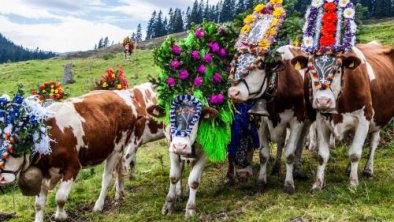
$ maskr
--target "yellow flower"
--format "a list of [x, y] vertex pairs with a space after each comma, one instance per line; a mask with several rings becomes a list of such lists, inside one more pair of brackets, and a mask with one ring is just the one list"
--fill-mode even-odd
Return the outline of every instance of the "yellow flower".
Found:
[[106, 88], [108, 86], [107, 82], [103, 82], [105, 83], [102, 83], [102, 87]]
[[52, 93], [54, 93], [54, 89], [53, 88], [49, 91]]
[[120, 84], [118, 84], [117, 87], [117, 89], [122, 89], [122, 85]]
[[115, 74], [112, 74], [112, 78], [115, 78]]
[[283, 0], [271, 0], [269, 1], [273, 4], [282, 4], [283, 2]]
[[46, 93], [46, 90], [42, 90], [42, 93]]
[[268, 33], [270, 36], [273, 36], [277, 34], [276, 30], [272, 28], [271, 28]]
[[259, 47], [263, 49], [264, 50], [268, 50], [270, 46], [270, 44], [267, 39], [263, 39], [259, 44]]
[[247, 24], [252, 23], [255, 19], [256, 18], [252, 15], [248, 15], [244, 20], [244, 23]]
[[252, 28], [248, 25], [246, 25], [241, 29], [241, 33], [246, 34], [244, 33], [249, 33], [251, 29]]
[[255, 12], [260, 12], [264, 9], [265, 5], [264, 4], [260, 4], [258, 5], [254, 8]]
[[272, 22], [271, 27], [276, 26], [278, 25], [279, 21], [277, 18], [274, 18]]
[[54, 88], [54, 85], [50, 85], [51, 88]]
[[49, 96], [53, 96], [55, 94], [51, 93], [50, 92]]
[[58, 90], [57, 89], [54, 91], [56, 95], [57, 93], [58, 95]]
[[273, 15], [278, 18], [280, 18], [283, 13], [285, 12], [283, 8], [278, 8], [274, 10]]

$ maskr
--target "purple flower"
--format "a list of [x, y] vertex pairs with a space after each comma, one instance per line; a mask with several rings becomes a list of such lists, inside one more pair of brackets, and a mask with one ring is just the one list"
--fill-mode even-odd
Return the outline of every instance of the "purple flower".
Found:
[[167, 85], [172, 86], [174, 86], [176, 82], [174, 78], [173, 77], [169, 77], [167, 80]]
[[220, 83], [222, 80], [222, 75], [220, 73], [216, 73], [213, 75], [213, 79], [214, 83]]
[[211, 63], [212, 61], [212, 57], [209, 53], [207, 54], [203, 57], [203, 60], [208, 63]]
[[216, 42], [212, 42], [208, 43], [208, 44], [212, 52], [218, 52], [220, 49], [220, 47], [218, 43]]
[[203, 84], [203, 78], [201, 77], [196, 77], [194, 80], [194, 85], [197, 86], [202, 86]]
[[171, 51], [172, 49], [172, 53], [175, 55], [180, 55], [181, 53], [181, 48], [177, 45], [173, 45]]
[[213, 104], [217, 104], [217, 96], [215, 95], [211, 95], [213, 96], [210, 96], [209, 100], [208, 98], [209, 103]]
[[227, 66], [226, 69], [227, 72], [230, 73], [232, 68], [231, 66]]
[[202, 74], [204, 74], [206, 72], [206, 68], [205, 65], [200, 65], [199, 69], [198, 67], [198, 72]]
[[194, 51], [192, 51], [191, 56], [194, 58], [192, 59], [199, 60], [200, 58], [200, 52], [196, 50]]
[[173, 70], [177, 69], [180, 65], [182, 63], [178, 62], [180, 61], [174, 60], [172, 61], [171, 61], [170, 65]]
[[221, 94], [218, 94], [216, 98], [217, 100], [217, 104], [223, 104], [224, 100], [224, 95], [220, 93]]
[[205, 33], [204, 30], [200, 29], [197, 29], [195, 32], [196, 37], [200, 39], [204, 38], [205, 37]]
[[187, 70], [185, 69], [186, 70], [182, 70], [178, 75], [179, 79], [184, 80], [186, 80], [189, 76], [189, 74]]
[[223, 49], [220, 49], [219, 55], [223, 57], [227, 55], [227, 53], [226, 49], [222, 48]]

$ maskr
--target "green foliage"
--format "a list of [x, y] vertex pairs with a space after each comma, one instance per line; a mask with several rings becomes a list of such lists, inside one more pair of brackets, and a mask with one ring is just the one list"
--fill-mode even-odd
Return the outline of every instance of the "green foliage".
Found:
[[103, 59], [105, 60], [109, 60], [115, 58], [115, 55], [113, 54], [108, 54], [104, 55]]

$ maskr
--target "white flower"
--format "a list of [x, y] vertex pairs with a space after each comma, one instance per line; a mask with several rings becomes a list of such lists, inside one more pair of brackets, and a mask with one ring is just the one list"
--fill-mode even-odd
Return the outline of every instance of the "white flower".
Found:
[[345, 7], [348, 5], [349, 1], [350, 0], [339, 0], [339, 6], [344, 8]]
[[328, 3], [330, 3], [334, 2], [334, 0], [327, 0]]
[[355, 22], [353, 21], [351, 21], [350, 24], [350, 28], [352, 33], [355, 33], [357, 30], [357, 26]]
[[308, 48], [313, 46], [313, 38], [310, 36], [304, 36], [303, 41], [304, 46]]
[[315, 7], [319, 7], [323, 5], [323, 0], [313, 0], [312, 2], [312, 6]]
[[348, 8], [344, 10], [344, 17], [349, 19], [353, 19], [355, 15], [355, 10], [352, 8]]

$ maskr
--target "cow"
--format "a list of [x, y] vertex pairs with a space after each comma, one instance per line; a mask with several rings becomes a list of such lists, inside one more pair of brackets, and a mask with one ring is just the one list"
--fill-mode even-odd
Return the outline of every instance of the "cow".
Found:
[[[130, 144], [139, 145], [163, 137], [163, 125], [153, 120], [146, 112], [146, 106], [156, 104], [156, 98], [151, 83], [146, 83], [129, 90], [115, 91], [94, 91], [80, 97], [68, 99], [63, 102], [57, 102], [47, 107], [52, 116], [44, 121], [49, 128], [49, 136], [52, 141], [50, 144], [52, 151], [50, 155], [34, 157], [32, 162], [27, 162], [22, 160], [30, 160], [30, 154], [23, 157], [11, 157], [6, 163], [4, 169], [17, 175], [25, 168], [33, 166], [40, 170], [44, 178], [39, 192], [36, 196], [35, 207], [35, 221], [40, 222], [44, 220], [44, 209], [47, 198], [48, 191], [54, 188], [60, 180], [60, 185], [56, 194], [57, 211], [54, 215], [55, 220], [65, 220], [67, 216], [65, 206], [68, 196], [80, 170], [86, 168], [95, 166], [105, 161], [105, 165], [100, 195], [94, 206], [93, 211], [99, 211], [103, 209], [107, 189], [111, 181], [113, 172], [116, 172], [117, 176], [115, 200], [121, 200], [123, 196], [124, 183], [122, 158], [124, 149]], [[13, 181], [3, 181], [6, 176], [0, 175], [0, 181], [7, 184]]]
[[[278, 82], [276, 90], [271, 101], [267, 103], [267, 109], [270, 117], [263, 117], [259, 124], [260, 152], [260, 170], [258, 178], [258, 189], [263, 192], [267, 183], [267, 165], [270, 157], [269, 146], [269, 139], [278, 144], [279, 152], [279, 156], [283, 146], [285, 146], [286, 170], [286, 177], [284, 185], [285, 192], [292, 194], [295, 192], [295, 188], [293, 176], [293, 170], [299, 174], [303, 144], [303, 139], [308, 130], [309, 125], [305, 110], [304, 93], [302, 87], [304, 83], [302, 73], [297, 71], [292, 65], [291, 61], [294, 57], [291, 51], [292, 46], [281, 46], [277, 51], [282, 55], [282, 60], [272, 65], [268, 65], [253, 70], [237, 85], [229, 88], [228, 93], [230, 98], [235, 102], [245, 102], [251, 100], [258, 99], [263, 96], [268, 86], [268, 81], [264, 80], [272, 75], [278, 75]], [[287, 128], [291, 129], [287, 144], [285, 144]]]
[[[201, 103], [194, 97], [188, 95], [184, 95], [176, 98], [175, 100], [183, 101], [184, 100], [188, 102], [177, 106], [177, 114], [180, 110], [183, 113], [195, 110], [193, 115], [186, 115], [187, 117], [183, 118], [183, 116], [172, 114], [171, 115], [176, 116], [174, 128], [184, 130], [189, 127], [193, 121], [193, 124], [189, 134], [185, 136], [174, 134], [173, 130], [170, 125], [166, 127], [166, 135], [169, 145], [170, 167], [170, 184], [169, 191], [166, 197], [165, 203], [162, 209], [162, 215], [171, 214], [174, 210], [174, 206], [177, 200], [181, 199], [182, 191], [181, 182], [185, 161], [189, 162], [191, 166], [191, 170], [189, 175], [187, 184], [189, 195], [186, 207], [185, 217], [193, 217], [196, 213], [196, 195], [200, 182], [201, 175], [208, 159], [207, 155], [203, 151], [202, 146], [196, 141], [199, 123], [201, 120], [209, 121], [214, 119], [220, 114], [217, 110], [211, 107], [202, 107]], [[160, 105], [154, 105], [147, 108], [148, 113], [157, 118], [165, 117], [165, 110]]]
[[[380, 130], [383, 126], [387, 125], [394, 115], [394, 104], [387, 101], [394, 101], [394, 94], [391, 90], [394, 86], [394, 48], [383, 46], [376, 42], [372, 42], [368, 44], [361, 44], [353, 47], [351, 52], [347, 53], [343, 56], [325, 55], [317, 56], [311, 61], [319, 76], [326, 77], [333, 70], [338, 70], [328, 88], [324, 89], [310, 83], [314, 78], [310, 75], [305, 75], [305, 95], [311, 94], [311, 98], [306, 100], [309, 115], [317, 120], [319, 164], [315, 181], [310, 192], [320, 191], [324, 185], [324, 175], [329, 157], [329, 137], [332, 132], [337, 140], [341, 140], [346, 132], [351, 131], [355, 133], [349, 149], [350, 173], [349, 181], [352, 188], [358, 187], [358, 167], [366, 137], [371, 133], [371, 139], [368, 160], [364, 169], [363, 174], [368, 177], [374, 177], [374, 154], [380, 139]], [[304, 68], [308, 67], [308, 58], [303, 55], [298, 55], [292, 61], [293, 66], [297, 64]]]

